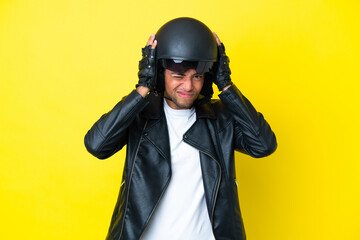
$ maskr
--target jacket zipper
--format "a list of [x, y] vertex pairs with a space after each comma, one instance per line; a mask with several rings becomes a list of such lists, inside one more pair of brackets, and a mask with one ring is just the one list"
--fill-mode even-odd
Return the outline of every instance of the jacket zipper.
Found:
[[142, 131], [138, 146], [137, 147], [136, 153], [134, 159], [131, 169], [131, 171], [129, 181], [126, 201], [125, 205], [124, 218], [122, 224], [121, 229], [118, 240], [121, 238], [124, 226], [125, 218], [127, 210], [128, 201], [129, 197], [129, 193], [131, 185], [132, 176], [134, 167], [136, 160], [136, 159], [141, 142], [141, 141], [143, 137], [143, 133], [147, 125], [148, 119], [145, 123], [145, 124]]
[[217, 197], [219, 189], [222, 176], [221, 171], [221, 167], [219, 163], [214, 159], [216, 158], [214, 158], [209, 154], [203, 151], [199, 150], [201, 152], [213, 159], [217, 164], [219, 167], [219, 180], [217, 184], [216, 192], [213, 206], [212, 208], [211, 219], [212, 227], [214, 224], [213, 220], [214, 216], [214, 213]]

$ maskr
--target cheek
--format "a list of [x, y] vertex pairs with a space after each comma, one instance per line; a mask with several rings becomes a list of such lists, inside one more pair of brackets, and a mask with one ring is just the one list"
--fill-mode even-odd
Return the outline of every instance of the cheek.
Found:
[[170, 91], [177, 87], [178, 84], [179, 86], [178, 82], [179, 81], [177, 81], [170, 76], [171, 75], [165, 72], [165, 80], [164, 78], [165, 84], [165, 89], [168, 91]]
[[165, 82], [164, 80], [165, 85], [165, 89], [168, 93], [172, 87], [171, 88], [172, 83], [170, 82], [172, 82], [170, 78], [168, 77], [170, 76], [165, 75], [165, 80], [164, 78]]
[[181, 81], [171, 79], [171, 80], [166, 81], [166, 86], [165, 86], [168, 91], [172, 91], [177, 89], [182, 84]]
[[201, 81], [197, 81], [194, 83], [194, 87], [198, 93], [199, 92], [200, 92], [203, 86], [204, 82], [203, 80]]

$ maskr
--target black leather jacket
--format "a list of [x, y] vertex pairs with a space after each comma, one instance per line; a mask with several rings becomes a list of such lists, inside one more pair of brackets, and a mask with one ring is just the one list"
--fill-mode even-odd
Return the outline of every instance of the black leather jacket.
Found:
[[[118, 200], [112, 217], [107, 239], [127, 239], [132, 240], [139, 239], [150, 220], [171, 179], [171, 158], [168, 133], [165, 115], [163, 111], [163, 98], [150, 94], [145, 100], [135, 90], [120, 101], [111, 111], [101, 117], [88, 132], [85, 137], [85, 145], [89, 152], [98, 158], [104, 159], [109, 157], [127, 145], [126, 159], [123, 174], [123, 181], [121, 185]], [[234, 85], [219, 95], [221, 100], [202, 101], [198, 99], [196, 103], [196, 122], [183, 136], [184, 141], [199, 150], [206, 202], [215, 238], [219, 240], [242, 240], [246, 238], [239, 206], [234, 163], [234, 149], [256, 158], [266, 156], [275, 151], [277, 145], [275, 136], [270, 127], [261, 114], [256, 111], [251, 104]]]

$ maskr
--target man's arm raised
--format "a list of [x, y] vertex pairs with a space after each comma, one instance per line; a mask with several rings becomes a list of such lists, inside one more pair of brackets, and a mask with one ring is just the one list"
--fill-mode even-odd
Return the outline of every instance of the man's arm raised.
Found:
[[220, 41], [217, 35], [214, 33], [215, 38], [218, 46], [218, 61], [216, 64], [214, 75], [214, 82], [222, 92], [219, 96], [221, 100], [232, 115], [232, 116], [235, 121], [235, 132], [234, 145], [236, 149], [249, 155], [256, 158], [268, 156], [275, 151], [277, 147], [277, 143], [275, 135], [261, 113], [257, 112], [256, 110], [250, 102], [231, 81], [230, 75], [231, 73], [229, 66], [229, 60], [225, 53], [225, 47]]
[[146, 47], [142, 49], [143, 58], [139, 61], [139, 72], [138, 74], [139, 80], [135, 90], [125, 97], [110, 111], [102, 116], [92, 127], [87, 133], [84, 140], [87, 150], [96, 157], [100, 159], [108, 158], [121, 149], [127, 143], [128, 129], [137, 115], [147, 106], [148, 102], [145, 98], [151, 89], [155, 87], [155, 50], [157, 42], [153, 33], [147, 42]]

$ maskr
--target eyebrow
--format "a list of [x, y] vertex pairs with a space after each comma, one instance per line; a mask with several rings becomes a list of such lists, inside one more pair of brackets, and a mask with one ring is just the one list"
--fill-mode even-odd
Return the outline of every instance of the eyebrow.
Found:
[[[184, 76], [186, 74], [182, 72], [171, 71], [171, 73], [169, 74], [176, 75], [180, 75]], [[205, 74], [201, 74], [196, 72], [194, 75], [203, 75]]]
[[185, 75], [185, 73], [172, 71], [171, 74], [174, 75]]

